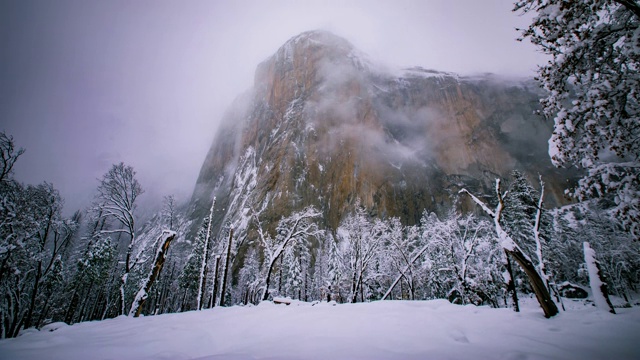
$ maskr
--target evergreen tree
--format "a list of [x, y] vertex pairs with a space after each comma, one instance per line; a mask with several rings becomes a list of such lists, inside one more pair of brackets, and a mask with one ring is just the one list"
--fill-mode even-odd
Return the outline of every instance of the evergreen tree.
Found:
[[531, 25], [522, 31], [522, 37], [527, 38], [542, 51], [551, 56], [551, 60], [539, 69], [537, 78], [547, 91], [541, 102], [546, 116], [554, 119], [554, 129], [549, 144], [549, 151], [553, 164], [557, 166], [576, 166], [586, 169], [586, 174], [571, 193], [579, 199], [596, 198], [610, 198], [614, 200], [616, 215], [637, 240], [640, 236], [640, 160], [640, 72], [640, 49], [637, 35], [640, 24], [640, 6], [637, 1], [619, 0], [608, 1], [520, 0], [515, 3], [514, 11], [533, 14]]
[[190, 254], [179, 278], [179, 287], [185, 291], [185, 304], [188, 306], [182, 310], [190, 309], [193, 301], [196, 301], [196, 309], [200, 302], [198, 302], [198, 295], [203, 296], [202, 280], [204, 276], [203, 264], [207, 259], [207, 249], [210, 233], [210, 217], [206, 217], [203, 222], [198, 231]]

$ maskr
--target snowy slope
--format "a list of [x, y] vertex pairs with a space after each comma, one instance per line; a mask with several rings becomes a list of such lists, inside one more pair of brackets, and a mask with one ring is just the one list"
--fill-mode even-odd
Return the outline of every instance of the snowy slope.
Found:
[[307, 359], [622, 359], [640, 359], [640, 308], [620, 309], [618, 316], [598, 311], [592, 306], [575, 306], [551, 319], [546, 319], [531, 299], [525, 299], [522, 313], [515, 313], [508, 309], [453, 305], [444, 300], [424, 301], [389, 301], [343, 305], [295, 303], [289, 306], [264, 302], [258, 306], [225, 308], [142, 318], [121, 317], [100, 322], [81, 323], [71, 326], [64, 326], [52, 332], [44, 331], [27, 333], [17, 338], [0, 341], [0, 359], [9, 359]]

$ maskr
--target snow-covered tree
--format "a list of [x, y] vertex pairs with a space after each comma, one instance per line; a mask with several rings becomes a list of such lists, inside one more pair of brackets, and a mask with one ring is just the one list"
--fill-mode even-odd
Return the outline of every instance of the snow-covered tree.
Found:
[[20, 329], [38, 325], [44, 316], [43, 310], [48, 307], [53, 289], [48, 287], [61, 285], [54, 280], [61, 269], [62, 256], [67, 252], [78, 226], [78, 217], [68, 219], [62, 216], [63, 201], [58, 192], [51, 184], [46, 183], [36, 186], [29, 185], [24, 186], [13, 179], [11, 169], [21, 151], [15, 151], [12, 144], [5, 144], [12, 139], [1, 136], [4, 178], [0, 183], [0, 291], [3, 295], [0, 299], [0, 332], [2, 337], [15, 337]]
[[623, 224], [636, 238], [640, 238], [640, 125], [640, 49], [638, 42], [640, 19], [640, 4], [633, 0], [605, 0], [583, 1], [547, 0], [520, 0], [515, 3], [514, 11], [534, 14], [532, 23], [522, 31], [522, 37], [527, 38], [552, 58], [547, 64], [539, 68], [537, 78], [548, 92], [545, 98], [541, 100], [546, 117], [554, 118], [554, 130], [549, 143], [549, 152], [555, 166], [576, 166], [586, 169], [587, 173], [571, 193], [579, 199], [610, 196], [614, 199], [616, 214]]
[[536, 190], [530, 183], [523, 174], [515, 169], [512, 173], [512, 181], [509, 187], [508, 195], [504, 197], [505, 206], [501, 222], [505, 230], [514, 241], [519, 245], [523, 252], [536, 261], [536, 269], [543, 280], [549, 292], [556, 294], [556, 299], [560, 300], [556, 290], [550, 281], [550, 276], [547, 272], [544, 252], [548, 251], [547, 241], [550, 237], [552, 230], [552, 217], [543, 206], [544, 200], [544, 183], [539, 175], [540, 192]]
[[308, 207], [281, 219], [278, 224], [275, 231], [275, 236], [265, 232], [260, 221], [257, 213], [253, 212], [258, 238], [264, 254], [264, 265], [265, 269], [264, 276], [264, 283], [265, 289], [261, 300], [266, 300], [269, 298], [272, 273], [277, 261], [288, 247], [311, 236], [316, 236], [318, 232], [317, 226], [312, 220], [320, 216], [322, 214], [313, 207]]
[[176, 225], [177, 221], [177, 206], [176, 201], [174, 195], [168, 195], [163, 198], [163, 204], [162, 215], [165, 221], [165, 223], [169, 230], [174, 230], [174, 226]]
[[[501, 183], [500, 179], [496, 179], [496, 183], [495, 190], [498, 203], [495, 210], [491, 210], [485, 203], [470, 193], [465, 189], [460, 190], [460, 193], [467, 193], [475, 203], [481, 207], [486, 214], [493, 219], [494, 227], [498, 240], [499, 245], [501, 246], [507, 256], [507, 260], [509, 260], [508, 256], [512, 256], [526, 274], [533, 289], [537, 299], [547, 318], [557, 314], [558, 310], [550, 295], [544, 282], [538, 273], [531, 260], [505, 231], [500, 223], [504, 208], [504, 195], [501, 190]], [[514, 280], [506, 277], [507, 283]], [[511, 289], [514, 295], [516, 289]]]
[[201, 262], [198, 283], [198, 287], [196, 305], [197, 310], [201, 310], [204, 303], [204, 298], [205, 292], [209, 258], [210, 257], [211, 239], [211, 230], [213, 219], [213, 215], [216, 199], [214, 196], [209, 215], [205, 220], [197, 236], [198, 250], [202, 252], [200, 259]]
[[567, 209], [561, 208], [553, 211], [553, 232], [548, 244], [550, 250], [547, 257], [547, 264], [550, 271], [557, 281], [564, 281], [577, 282], [578, 270], [583, 259], [581, 254], [582, 248], [577, 236], [577, 231], [567, 217], [572, 215]]
[[342, 302], [342, 284], [345, 279], [345, 267], [342, 261], [343, 257], [336, 241], [328, 230], [324, 242], [323, 252], [325, 255], [326, 276], [322, 282], [322, 289], [321, 293], [323, 300], [331, 301], [333, 300]]
[[511, 174], [511, 182], [508, 188], [508, 194], [504, 199], [504, 208], [501, 223], [504, 229], [515, 242], [529, 255], [535, 253], [535, 244], [533, 228], [534, 228], [538, 201], [540, 197], [539, 193], [537, 192], [521, 172], [514, 170]]
[[591, 247], [597, 254], [599, 262], [599, 268], [607, 282], [609, 293], [615, 293], [629, 303], [631, 294], [635, 289], [639, 281], [640, 271], [640, 244], [628, 233], [623, 230], [619, 222], [606, 211], [596, 205], [592, 205], [589, 212], [585, 212], [583, 221], [577, 232], [579, 239], [588, 239]]
[[598, 308], [616, 314], [615, 310], [609, 298], [608, 288], [606, 280], [596, 256], [596, 252], [591, 248], [589, 242], [583, 242], [584, 250], [584, 255], [586, 267], [589, 275], [589, 281], [595, 303]]
[[364, 207], [357, 203], [354, 212], [348, 215], [341, 223], [337, 230], [341, 251], [350, 279], [349, 301], [355, 303], [359, 294], [363, 302], [366, 297], [364, 293], [366, 283], [370, 280], [368, 276], [370, 268], [377, 256], [382, 244], [383, 234], [387, 228], [383, 222], [379, 220], [373, 220], [367, 215]]
[[195, 299], [196, 309], [200, 310], [204, 302], [206, 279], [206, 274], [208, 270], [208, 265], [211, 242], [211, 222], [215, 201], [211, 207], [211, 211], [202, 223], [194, 241], [191, 252], [188, 256], [186, 263], [179, 278], [179, 284], [180, 288], [184, 289], [184, 298], [183, 302], [187, 307], [183, 306], [183, 310], [189, 307]]
[[300, 300], [302, 291], [303, 281], [303, 276], [301, 262], [300, 246], [289, 246], [284, 252], [282, 265], [284, 278], [284, 286], [282, 295], [288, 296], [292, 298]]
[[158, 277], [163, 268], [166, 258], [169, 246], [176, 235], [176, 233], [167, 229], [162, 234], [160, 239], [158, 239], [159, 246], [157, 250], [153, 266], [143, 284], [135, 297], [128, 315], [131, 316], [138, 317], [142, 311], [144, 303], [148, 297], [149, 292], [155, 281]]
[[245, 255], [244, 258], [244, 263], [239, 272], [238, 279], [238, 288], [240, 292], [239, 298], [241, 298], [243, 304], [254, 303], [260, 300], [257, 298], [260, 296], [259, 287], [261, 278], [258, 259], [257, 256], [257, 250], [252, 246]]
[[12, 135], [7, 135], [3, 130], [0, 134], [0, 183], [11, 178], [13, 167], [18, 158], [26, 151], [22, 148], [16, 148], [14, 142]]
[[185, 311], [191, 308], [192, 301], [198, 289], [198, 285], [200, 265], [201, 262], [199, 257], [193, 252], [187, 259], [186, 263], [178, 279], [179, 287], [183, 292], [180, 308], [180, 311]]
[[[439, 232], [438, 236], [434, 236], [430, 245], [433, 250], [437, 249], [441, 257], [438, 262], [438, 272], [448, 274], [450, 286], [447, 295], [451, 301], [458, 301], [464, 304], [472, 303], [478, 305], [487, 300], [487, 296], [482, 290], [481, 283], [493, 280], [485, 278], [483, 268], [490, 266], [490, 262], [484, 261], [479, 255], [494, 246], [490, 234], [491, 226], [485, 221], [477, 220], [473, 215], [462, 216], [451, 212], [448, 217], [438, 228]], [[488, 260], [498, 260], [490, 257]]]
[[[89, 302], [98, 303], [109, 297], [110, 285], [110, 273], [114, 265], [114, 260], [116, 256], [115, 248], [111, 241], [110, 237], [101, 235], [97, 233], [95, 238], [91, 238], [86, 247], [76, 262], [76, 267], [72, 278], [68, 286], [67, 295], [69, 298], [65, 300], [66, 308], [64, 314], [63, 321], [69, 324], [83, 320], [83, 311], [78, 311], [78, 307], [82, 309], [87, 307]], [[103, 318], [100, 315], [98, 319]], [[88, 319], [95, 319], [91, 317]]]
[[424, 255], [427, 250], [428, 237], [423, 235], [419, 226], [414, 226], [404, 227], [398, 218], [391, 218], [388, 222], [384, 222], [388, 225], [384, 238], [385, 251], [379, 253], [385, 257], [387, 268], [387, 274], [396, 278], [390, 284], [382, 299], [388, 298], [395, 287], [402, 281], [407, 285], [410, 300], [415, 300], [419, 281], [423, 276], [423, 269], [420, 259]]
[[113, 234], [118, 233], [125, 234], [128, 238], [128, 244], [126, 249], [123, 273], [121, 277], [120, 292], [120, 314], [125, 314], [125, 289], [129, 275], [135, 265], [139, 263], [140, 256], [143, 251], [138, 251], [137, 255], [134, 255], [134, 248], [137, 244], [135, 219], [134, 212], [138, 196], [142, 194], [143, 190], [135, 176], [136, 173], [132, 167], [121, 162], [113, 165], [107, 173], [105, 173], [98, 187], [97, 201], [95, 211], [99, 213], [101, 217], [115, 220], [119, 228], [102, 230], [102, 234]]
[[36, 309], [40, 287], [43, 280], [53, 268], [54, 263], [65, 249], [69, 246], [71, 239], [78, 227], [77, 221], [72, 219], [66, 219], [62, 217], [62, 211], [63, 201], [57, 190], [56, 191], [51, 184], [45, 183], [36, 187], [28, 187], [29, 196], [33, 201], [30, 207], [43, 211], [44, 215], [42, 219], [31, 248], [31, 258], [34, 262], [33, 267], [35, 271], [33, 278], [33, 284], [31, 288], [31, 296], [27, 314], [24, 321], [24, 327], [27, 328], [32, 325], [33, 315]]

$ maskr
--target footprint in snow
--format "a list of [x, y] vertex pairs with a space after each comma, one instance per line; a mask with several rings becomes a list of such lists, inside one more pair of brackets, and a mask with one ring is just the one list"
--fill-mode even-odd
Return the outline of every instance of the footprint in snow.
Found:
[[450, 330], [448, 333], [449, 336], [455, 341], [461, 343], [470, 343], [470, 342], [463, 332], [462, 332], [459, 330]]

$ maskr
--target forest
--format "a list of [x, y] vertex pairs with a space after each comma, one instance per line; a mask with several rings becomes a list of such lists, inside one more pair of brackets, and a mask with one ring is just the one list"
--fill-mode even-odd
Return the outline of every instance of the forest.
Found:
[[[134, 168], [122, 162], [113, 164], [98, 181], [91, 206], [66, 217], [63, 198], [51, 183], [25, 184], [15, 178], [13, 169], [25, 150], [6, 132], [0, 132], [0, 338], [13, 338], [25, 330], [57, 322], [74, 323], [126, 316], [137, 317], [258, 303], [265, 300], [352, 303], [397, 299], [412, 300], [445, 299], [454, 304], [471, 304], [519, 310], [519, 296], [535, 297], [547, 319], [562, 311], [567, 298], [587, 298], [598, 307], [615, 314], [617, 308], [638, 305], [637, 293], [640, 280], [640, 166], [639, 39], [640, 7], [636, 1], [608, 1], [576, 2], [523, 0], [516, 2], [514, 10], [533, 15], [532, 24], [520, 33], [552, 59], [539, 68], [537, 78], [546, 95], [541, 99], [541, 114], [554, 123], [548, 153], [554, 166], [579, 168], [583, 177], [566, 192], [570, 204], [555, 209], [544, 206], [544, 178], [530, 179], [515, 169], [506, 179], [496, 179], [493, 193], [479, 195], [462, 188], [454, 195], [453, 204], [468, 202], [473, 210], [463, 213], [452, 210], [443, 216], [424, 211], [419, 224], [406, 225], [396, 218], [375, 217], [357, 202], [356, 210], [346, 215], [335, 229], [322, 227], [322, 211], [311, 206], [274, 220], [263, 217], [264, 207], [252, 203], [242, 210], [246, 231], [237, 234], [229, 223], [218, 233], [211, 232], [216, 198], [207, 217], [190, 219], [188, 205], [180, 203], [171, 195], [164, 196], [163, 205], [150, 220], [140, 221], [139, 197], [145, 193]], [[622, 301], [615, 304], [608, 297], [613, 295]]]
[[[589, 267], [585, 263], [584, 242], [587, 238], [597, 257], [602, 277], [609, 293], [620, 297], [631, 307], [639, 283], [640, 245], [612, 215], [611, 204], [605, 199], [576, 203], [552, 210], [543, 206], [543, 180], [533, 183], [514, 170], [506, 186], [496, 183], [496, 195], [486, 203], [462, 189], [457, 200], [469, 197], [478, 203], [478, 211], [462, 214], [451, 211], [444, 219], [425, 211], [419, 224], [405, 227], [397, 218], [374, 219], [362, 205], [344, 219], [336, 230], [319, 227], [321, 212], [311, 207], [282, 218], [274, 227], [261, 220], [260, 210], [246, 209], [251, 231], [239, 239], [228, 225], [217, 238], [211, 231], [213, 207], [192, 239], [187, 238], [191, 221], [185, 221], [184, 211], [171, 196], [165, 197], [162, 209], [148, 223], [138, 226], [135, 213], [138, 196], [144, 193], [132, 167], [115, 163], [99, 182], [92, 208], [63, 217], [63, 200], [52, 184], [26, 185], [13, 179], [12, 168], [23, 152], [8, 134], [2, 133], [2, 187], [0, 269], [2, 337], [14, 337], [23, 329], [61, 321], [69, 324], [126, 315], [152, 315], [250, 303], [284, 297], [306, 301], [360, 302], [387, 299], [447, 299], [453, 303], [518, 308], [518, 295], [536, 293], [526, 267], [514, 253], [535, 269], [551, 302], [561, 309], [563, 297], [579, 296], [589, 286]], [[558, 310], [545, 309], [545, 314], [554, 315]]]

